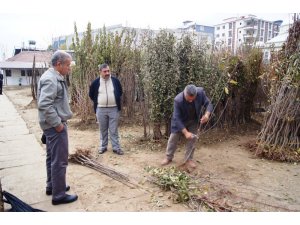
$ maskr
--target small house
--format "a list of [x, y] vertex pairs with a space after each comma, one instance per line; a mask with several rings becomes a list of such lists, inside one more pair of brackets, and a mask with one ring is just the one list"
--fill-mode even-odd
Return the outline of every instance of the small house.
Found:
[[29, 51], [22, 51], [16, 54], [12, 57], [4, 61], [0, 62], [0, 70], [2, 70], [4, 75], [3, 84], [8, 86], [17, 85], [21, 86], [25, 85], [30, 85], [31, 83], [33, 71], [33, 63], [35, 57], [35, 73], [38, 80], [40, 75], [47, 69], [48, 69], [50, 65], [51, 57], [53, 53], [52, 51], [33, 51], [27, 50]]

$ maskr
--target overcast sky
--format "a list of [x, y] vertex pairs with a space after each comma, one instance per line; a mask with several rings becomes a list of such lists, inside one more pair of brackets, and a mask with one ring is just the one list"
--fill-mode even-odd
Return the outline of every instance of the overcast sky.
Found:
[[25, 46], [28, 45], [28, 40], [35, 40], [37, 48], [45, 48], [51, 43], [52, 37], [70, 34], [74, 32], [74, 22], [76, 22], [79, 31], [84, 31], [89, 20], [94, 28], [103, 27], [104, 23], [107, 26], [118, 24], [141, 28], [150, 28], [154, 29], [165, 28], [175, 28], [181, 26], [184, 20], [191, 20], [196, 21], [204, 25], [214, 25], [222, 22], [223, 19], [233, 16], [239, 16], [247, 14], [253, 14], [263, 19], [271, 21], [281, 19], [288, 22], [290, 13], [300, 11], [300, 4], [295, 0], [286, 0], [281, 3], [277, 0], [273, 2], [260, 0], [204, 0], [178, 0], [174, 1], [154, 0], [108, 0], [104, 1], [100, 0], [78, 0], [74, 1], [62, 0], [2, 0], [0, 6], [0, 60], [3, 60], [3, 54], [6, 58], [12, 56], [14, 47], [20, 47], [24, 41]]

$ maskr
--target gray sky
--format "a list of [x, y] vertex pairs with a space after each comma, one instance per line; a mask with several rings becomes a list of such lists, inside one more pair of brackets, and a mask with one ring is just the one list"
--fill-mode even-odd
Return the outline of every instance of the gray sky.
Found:
[[285, 0], [285, 5], [274, 4], [269, 1], [257, 0], [246, 1], [240, 0], [206, 0], [205, 2], [198, 0], [180, 0], [173, 1], [155, 0], [141, 1], [133, 0], [102, 0], [98, 1], [86, 0], [82, 1], [44, 0], [6, 0], [1, 1], [0, 14], [0, 60], [3, 60], [3, 53], [6, 57], [11, 57], [15, 46], [20, 47], [24, 41], [25, 46], [28, 45], [28, 40], [35, 40], [37, 48], [45, 48], [51, 43], [52, 37], [70, 34], [74, 31], [74, 22], [76, 22], [79, 31], [84, 31], [89, 20], [94, 28], [103, 27], [104, 23], [107, 26], [118, 24], [126, 25], [134, 27], [159, 29], [160, 28], [175, 28], [181, 25], [184, 20], [191, 20], [196, 21], [204, 25], [214, 25], [222, 22], [223, 19], [233, 16], [248, 14], [253, 14], [263, 19], [271, 21], [281, 19], [288, 22], [289, 18], [289, 12], [300, 11], [300, 4], [293, 0]]

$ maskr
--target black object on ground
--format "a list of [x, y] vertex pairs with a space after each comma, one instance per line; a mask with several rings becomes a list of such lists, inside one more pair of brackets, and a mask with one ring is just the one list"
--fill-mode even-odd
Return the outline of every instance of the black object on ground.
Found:
[[2, 192], [3, 196], [3, 201], [11, 205], [13, 207], [8, 211], [13, 212], [45, 212], [42, 210], [36, 209], [32, 207], [15, 196], [5, 191]]

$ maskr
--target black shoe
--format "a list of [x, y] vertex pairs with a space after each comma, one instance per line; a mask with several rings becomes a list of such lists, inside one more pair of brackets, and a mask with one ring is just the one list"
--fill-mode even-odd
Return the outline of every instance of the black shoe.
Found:
[[107, 150], [107, 148], [104, 149], [100, 150], [99, 149], [99, 154], [102, 154], [106, 152]]
[[[46, 187], [46, 195], [52, 195], [52, 189], [47, 189]], [[64, 191], [69, 191], [70, 190], [70, 186], [66, 186], [66, 190]]]
[[77, 200], [78, 198], [78, 196], [76, 195], [66, 195], [66, 196], [59, 200], [52, 200], [52, 204], [54, 205], [65, 204], [73, 202]]
[[123, 155], [125, 153], [120, 149], [116, 150], [113, 150], [114, 153], [119, 155]]

